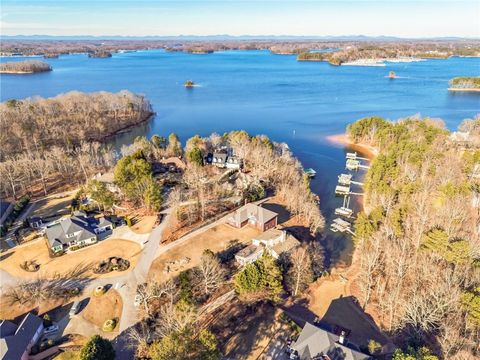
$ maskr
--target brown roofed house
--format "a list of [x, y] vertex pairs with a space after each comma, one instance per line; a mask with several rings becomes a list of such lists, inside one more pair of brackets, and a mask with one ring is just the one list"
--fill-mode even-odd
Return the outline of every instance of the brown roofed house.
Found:
[[227, 223], [235, 227], [240, 228], [245, 226], [249, 224], [257, 228], [261, 231], [266, 231], [273, 228], [277, 226], [278, 220], [278, 214], [274, 212], [253, 203], [248, 203], [235, 211], [232, 216], [227, 219]]

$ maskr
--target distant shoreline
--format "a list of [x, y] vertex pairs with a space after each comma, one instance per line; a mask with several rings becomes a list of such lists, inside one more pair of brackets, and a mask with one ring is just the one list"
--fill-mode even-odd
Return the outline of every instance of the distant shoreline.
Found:
[[336, 134], [327, 136], [326, 139], [330, 142], [336, 144], [340, 144], [347, 145], [353, 148], [363, 152], [367, 155], [368, 158], [372, 159], [376, 157], [379, 153], [378, 149], [372, 146], [366, 144], [358, 143], [353, 142], [349, 139], [347, 134], [343, 133], [344, 134]]

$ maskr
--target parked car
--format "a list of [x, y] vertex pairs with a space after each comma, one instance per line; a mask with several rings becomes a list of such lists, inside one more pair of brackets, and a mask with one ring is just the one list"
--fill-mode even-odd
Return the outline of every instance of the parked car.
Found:
[[141, 304], [142, 300], [142, 299], [141, 295], [137, 294], [135, 296], [134, 302], [134, 306], [137, 307]]
[[57, 332], [59, 329], [60, 328], [56, 325], [52, 325], [44, 329], [44, 334], [51, 334]]
[[75, 301], [72, 306], [69, 312], [70, 317], [71, 316], [75, 315], [79, 312], [81, 305], [81, 301]]

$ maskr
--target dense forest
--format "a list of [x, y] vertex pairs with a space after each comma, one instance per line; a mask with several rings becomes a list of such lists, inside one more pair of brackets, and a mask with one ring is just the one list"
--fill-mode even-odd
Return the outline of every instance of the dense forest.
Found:
[[451, 88], [460, 89], [480, 89], [480, 77], [456, 77], [450, 80], [449, 84]]
[[45, 98], [37, 97], [20, 100], [9, 100], [0, 104], [0, 141], [2, 148], [1, 161], [13, 155], [55, 145], [62, 148], [69, 149], [83, 141], [103, 141], [107, 137], [114, 134], [120, 130], [148, 119], [152, 114], [152, 109], [149, 101], [140, 95], [125, 91], [117, 93], [100, 92], [88, 94], [79, 92], [71, 92], [51, 98]]
[[49, 64], [41, 61], [31, 60], [26, 61], [14, 62], [8, 62], [0, 64], [0, 73], [33, 73], [51, 71], [52, 69]]
[[[444, 359], [472, 359], [479, 356], [480, 316], [480, 243], [479, 230], [480, 216], [479, 207], [480, 183], [473, 170], [480, 161], [480, 150], [464, 148], [450, 140], [448, 132], [440, 120], [409, 118], [393, 123], [379, 117], [363, 118], [350, 125], [347, 131], [353, 142], [376, 146], [380, 154], [374, 159], [365, 179], [365, 212], [359, 214], [355, 224], [355, 241], [356, 247], [354, 264], [358, 267], [358, 275], [355, 279], [361, 304], [374, 316], [379, 324], [402, 345], [417, 347], [425, 345]], [[480, 119], [468, 121], [470, 128], [472, 121], [480, 125]]]

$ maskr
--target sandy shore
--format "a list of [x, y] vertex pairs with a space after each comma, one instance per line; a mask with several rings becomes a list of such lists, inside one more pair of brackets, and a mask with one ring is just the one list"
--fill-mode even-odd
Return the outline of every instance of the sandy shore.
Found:
[[369, 158], [373, 158], [377, 156], [378, 154], [378, 149], [372, 146], [360, 143], [354, 143], [350, 140], [346, 134], [336, 134], [334, 135], [330, 135], [326, 137], [327, 140], [332, 143], [346, 145], [350, 146], [352, 148], [365, 153]]
[[449, 91], [458, 92], [480, 92], [480, 89], [478, 88], [448, 88]]

